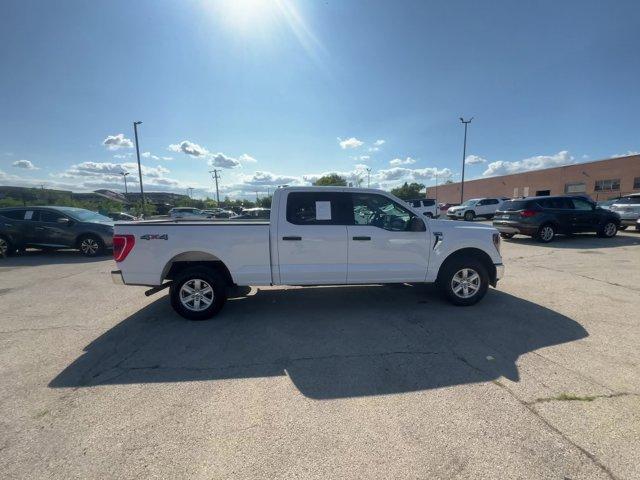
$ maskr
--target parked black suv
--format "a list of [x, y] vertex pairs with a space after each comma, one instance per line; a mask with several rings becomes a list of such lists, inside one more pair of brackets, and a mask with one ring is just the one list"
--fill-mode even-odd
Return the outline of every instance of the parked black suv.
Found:
[[570, 234], [580, 232], [595, 232], [601, 237], [609, 238], [615, 236], [620, 225], [620, 217], [615, 213], [601, 208], [585, 197], [573, 196], [545, 196], [511, 200], [503, 203], [495, 215], [493, 222], [493, 226], [500, 231], [502, 238], [511, 238], [517, 234], [528, 235], [544, 243], [551, 242], [556, 234]]
[[78, 208], [66, 207], [18, 207], [16, 208], [0, 208], [0, 256], [6, 255], [27, 247], [32, 247], [46, 249], [71, 248], [78, 248], [85, 256], [97, 256], [113, 246], [113, 221], [109, 218], [92, 211]]

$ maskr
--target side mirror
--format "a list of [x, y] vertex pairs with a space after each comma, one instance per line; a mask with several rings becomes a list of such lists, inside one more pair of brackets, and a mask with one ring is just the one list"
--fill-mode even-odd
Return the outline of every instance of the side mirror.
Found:
[[65, 225], [68, 225], [70, 222], [69, 218], [63, 217], [57, 219], [57, 223]]
[[408, 231], [420, 232], [421, 231], [426, 231], [426, 227], [424, 222], [421, 218], [417, 217], [412, 217], [409, 223], [409, 226]]

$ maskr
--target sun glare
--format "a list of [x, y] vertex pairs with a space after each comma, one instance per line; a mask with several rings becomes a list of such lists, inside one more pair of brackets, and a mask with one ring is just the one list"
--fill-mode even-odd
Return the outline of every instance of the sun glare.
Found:
[[277, 0], [218, 0], [213, 2], [216, 12], [227, 25], [231, 28], [247, 31], [264, 27], [270, 23], [278, 12], [278, 4]]

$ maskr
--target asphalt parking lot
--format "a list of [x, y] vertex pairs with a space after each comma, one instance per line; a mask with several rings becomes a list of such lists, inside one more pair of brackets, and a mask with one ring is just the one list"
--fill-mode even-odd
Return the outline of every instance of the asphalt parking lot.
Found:
[[143, 288], [112, 285], [108, 272], [115, 266], [109, 257], [90, 261], [71, 251], [48, 255], [35, 251], [0, 261], [0, 470], [4, 478], [494, 478], [523, 479], [640, 478], [640, 315], [640, 232], [623, 232], [611, 240], [584, 234], [545, 245], [521, 237], [502, 242], [506, 276], [479, 305], [467, 308], [453, 307], [428, 286], [378, 286], [250, 289], [231, 298], [218, 320], [188, 323], [171, 311], [166, 292], [147, 298]]

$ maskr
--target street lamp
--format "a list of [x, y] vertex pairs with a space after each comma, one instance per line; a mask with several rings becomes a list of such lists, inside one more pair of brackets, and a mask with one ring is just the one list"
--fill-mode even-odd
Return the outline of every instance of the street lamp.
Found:
[[472, 121], [474, 117], [472, 117], [466, 121], [460, 116], [460, 120], [464, 125], [464, 139], [463, 150], [462, 167], [461, 190], [461, 198], [460, 203], [462, 204], [464, 201], [463, 197], [464, 195], [464, 180], [465, 168], [466, 150], [467, 134], [467, 130], [468, 124]]
[[124, 180], [125, 190], [125, 195], [129, 194], [128, 193], [127, 186], [127, 181], [126, 177], [131, 173], [128, 172], [120, 172], [120, 175], [122, 175]]
[[141, 198], [141, 202], [143, 213], [144, 211], [144, 207], [145, 201], [143, 188], [142, 173], [141, 168], [139, 148], [138, 137], [137, 126], [143, 123], [140, 121], [133, 121], [135, 140], [137, 159], [139, 175], [140, 186]]

